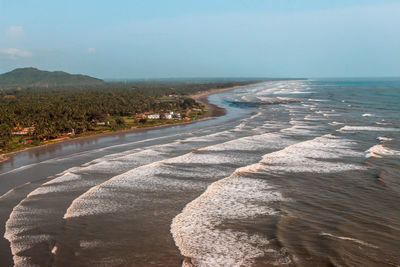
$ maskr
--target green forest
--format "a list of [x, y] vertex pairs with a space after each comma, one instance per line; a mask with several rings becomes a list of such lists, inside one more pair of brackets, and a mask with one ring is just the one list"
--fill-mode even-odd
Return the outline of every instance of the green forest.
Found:
[[[190, 96], [201, 91], [205, 91], [216, 88], [223, 88], [250, 83], [249, 81], [243, 82], [168, 82], [144, 82], [118, 83], [106, 83], [97, 86], [59, 87], [54, 88], [32, 87], [5, 89], [0, 90], [0, 148], [3, 153], [22, 149], [28, 146], [34, 146], [60, 137], [69, 135], [78, 136], [90, 133], [113, 131], [135, 127], [150, 126], [155, 124], [142, 119], [138, 121], [135, 115], [147, 112], [161, 113], [170, 111], [192, 116], [198, 116], [204, 114], [202, 106], [194, 101]], [[15, 131], [20, 131], [25, 128], [30, 130], [26, 134], [16, 135]], [[196, 113], [189, 113], [195, 109]]]

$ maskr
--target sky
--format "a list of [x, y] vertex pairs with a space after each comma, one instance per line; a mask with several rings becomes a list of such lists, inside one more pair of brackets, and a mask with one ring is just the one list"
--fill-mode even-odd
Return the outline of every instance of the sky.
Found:
[[21, 67], [35, 67], [45, 70], [57, 70], [85, 74], [104, 79], [223, 77], [394, 77], [400, 76], [400, 0], [205, 0], [200, 1], [184, 0], [118, 0], [114, 1], [92, 0], [79, 1], [73, 0], [0, 0], [0, 74]]

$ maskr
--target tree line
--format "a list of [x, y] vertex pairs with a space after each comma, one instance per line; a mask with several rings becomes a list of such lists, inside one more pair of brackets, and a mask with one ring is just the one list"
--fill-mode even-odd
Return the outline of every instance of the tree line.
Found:
[[33, 139], [39, 140], [55, 138], [59, 136], [73, 131], [77, 134], [92, 130], [93, 121], [103, 120], [105, 116], [128, 116], [149, 111], [160, 112], [171, 110], [176, 111], [184, 111], [188, 109], [201, 107], [200, 105], [187, 96], [200, 91], [204, 91], [214, 88], [221, 88], [230, 87], [245, 82], [202, 83], [143, 82], [139, 83], [108, 83], [100, 87], [74, 87], [9, 89], [0, 91], [0, 148], [6, 148], [12, 137], [12, 131], [17, 127], [30, 127], [34, 126], [34, 130], [31, 134]]

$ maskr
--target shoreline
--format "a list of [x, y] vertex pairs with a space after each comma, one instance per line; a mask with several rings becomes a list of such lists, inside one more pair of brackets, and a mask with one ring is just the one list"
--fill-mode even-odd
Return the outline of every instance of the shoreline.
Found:
[[246, 86], [253, 85], [251, 84], [247, 85], [241, 86], [236, 86], [227, 88], [217, 89], [213, 89], [209, 91], [202, 92], [191, 96], [195, 101], [200, 103], [204, 105], [206, 107], [207, 113], [206, 117], [217, 117], [222, 116], [226, 114], [226, 110], [213, 104], [209, 103], [208, 98], [209, 96], [214, 94], [237, 89], [242, 88]]
[[72, 142], [79, 140], [85, 140], [119, 135], [120, 134], [133, 133], [137, 133], [177, 126], [190, 124], [198, 122], [212, 119], [216, 117], [222, 116], [226, 114], [226, 110], [213, 104], [209, 103], [208, 98], [211, 95], [222, 92], [229, 91], [248, 86], [253, 84], [249, 84], [247, 85], [235, 86], [227, 88], [214, 89], [207, 91], [201, 92], [197, 94], [190, 96], [192, 98], [197, 102], [203, 104], [206, 108], [207, 113], [203, 118], [196, 120], [178, 123], [161, 125], [141, 128], [135, 128], [120, 130], [114, 132], [102, 133], [94, 133], [87, 136], [83, 136], [74, 138], [70, 138], [46, 144], [43, 144], [33, 147], [26, 148], [21, 150], [7, 153], [3, 154], [0, 154], [0, 164], [9, 160], [11, 155], [13, 156], [19, 153], [31, 150], [39, 149], [45, 147], [63, 143], [67, 143]]

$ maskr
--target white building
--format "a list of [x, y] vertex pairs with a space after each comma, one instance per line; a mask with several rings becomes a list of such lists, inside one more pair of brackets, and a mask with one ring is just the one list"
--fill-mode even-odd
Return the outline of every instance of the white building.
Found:
[[160, 119], [160, 115], [158, 114], [151, 114], [146, 117], [149, 119]]

